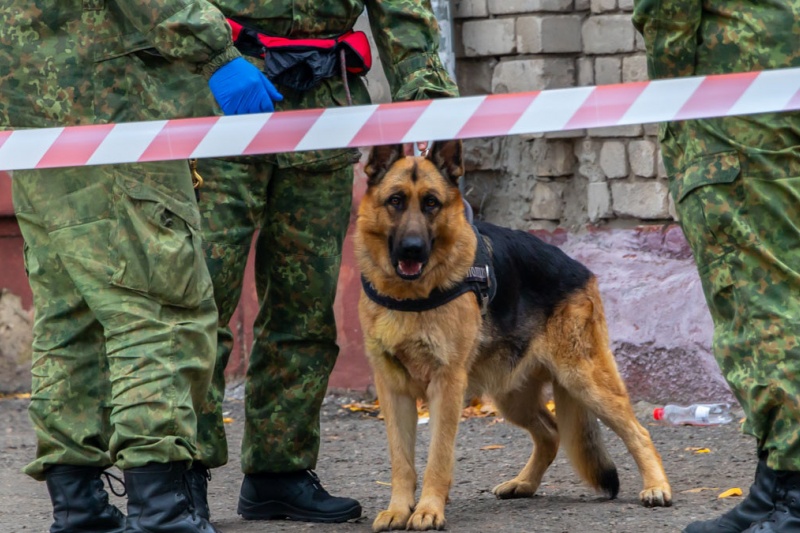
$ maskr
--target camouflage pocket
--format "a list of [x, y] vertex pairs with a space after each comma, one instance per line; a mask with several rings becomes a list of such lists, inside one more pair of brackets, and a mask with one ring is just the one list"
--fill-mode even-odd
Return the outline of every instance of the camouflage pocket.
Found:
[[740, 164], [737, 151], [717, 153], [692, 160], [682, 171], [678, 173], [676, 179], [671, 180], [672, 193], [676, 203], [680, 203], [688, 194], [700, 187], [711, 185], [729, 184], [736, 180], [740, 173]]
[[[111, 253], [114, 270], [110, 284], [150, 296], [161, 304], [186, 308], [197, 308], [202, 301], [212, 297], [212, 286], [202, 253], [202, 247], [197, 225], [191, 225], [191, 217], [182, 217], [177, 209], [172, 209], [160, 199], [158, 193], [147, 188], [123, 191], [115, 201], [116, 221], [111, 238], [114, 248]], [[191, 206], [185, 206], [187, 211], [192, 211]]]

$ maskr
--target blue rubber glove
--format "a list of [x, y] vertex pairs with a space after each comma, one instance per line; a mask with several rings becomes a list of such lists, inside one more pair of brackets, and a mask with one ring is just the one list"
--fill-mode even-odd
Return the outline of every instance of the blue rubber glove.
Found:
[[208, 82], [209, 87], [217, 102], [225, 115], [231, 115], [274, 111], [274, 101], [279, 101], [284, 98], [261, 71], [243, 58], [239, 57], [220, 67], [210, 78]]

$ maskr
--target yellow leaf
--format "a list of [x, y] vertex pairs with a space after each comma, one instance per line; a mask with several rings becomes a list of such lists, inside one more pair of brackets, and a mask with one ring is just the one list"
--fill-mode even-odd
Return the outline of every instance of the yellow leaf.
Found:
[[708, 448], [700, 448], [695, 451], [696, 454], [702, 454], [709, 453], [712, 451]]
[[481, 447], [480, 450], [491, 450], [502, 449], [506, 446], [502, 445], [494, 444], [493, 445], [489, 445]]
[[554, 401], [550, 400], [546, 403], [546, 407], [551, 413], [555, 414], [555, 405]]
[[0, 399], [27, 399], [31, 397], [31, 393], [10, 393], [6, 394], [0, 394]]
[[229, 417], [225, 417], [227, 418], [223, 418], [223, 420], [222, 420], [224, 424], [229, 424], [234, 422], [234, 419]]
[[727, 497], [738, 496], [742, 496], [743, 494], [742, 490], [740, 488], [736, 487], [727, 490], [718, 495], [718, 499], [729, 498]]
[[342, 408], [349, 410], [352, 412], [369, 412], [369, 413], [377, 411], [379, 409], [379, 405], [377, 401], [373, 403], [365, 402], [355, 402], [342, 405]]

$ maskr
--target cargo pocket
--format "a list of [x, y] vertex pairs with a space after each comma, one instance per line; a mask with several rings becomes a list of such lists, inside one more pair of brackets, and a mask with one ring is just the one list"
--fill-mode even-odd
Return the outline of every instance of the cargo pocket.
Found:
[[738, 153], [734, 151], [713, 154], [692, 160], [679, 174], [672, 183], [673, 193], [676, 203], [682, 202], [687, 195], [698, 188], [709, 185], [729, 184], [736, 180], [740, 173], [740, 166]]
[[736, 308], [736, 282], [733, 275], [740, 260], [737, 242], [740, 238], [739, 217], [743, 201], [743, 188], [741, 183], [739, 158], [737, 152], [725, 152], [706, 156], [692, 161], [671, 182], [672, 192], [684, 232], [693, 250], [707, 302], [716, 324], [732, 319]]
[[120, 188], [115, 202], [116, 222], [112, 231], [112, 258], [114, 269], [111, 281], [112, 285], [145, 294], [162, 304], [186, 308], [197, 308], [203, 300], [212, 297], [212, 286], [204, 261], [199, 233], [199, 213], [194, 205], [173, 199], [161, 191], [142, 186]]

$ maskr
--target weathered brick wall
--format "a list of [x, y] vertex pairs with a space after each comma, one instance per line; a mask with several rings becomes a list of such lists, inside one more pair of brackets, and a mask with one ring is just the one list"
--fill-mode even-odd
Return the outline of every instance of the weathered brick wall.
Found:
[[[665, 174], [659, 158], [656, 125], [630, 126], [467, 141], [469, 172], [466, 185], [469, 199], [488, 220], [522, 229], [579, 228], [589, 223], [623, 226], [672, 221], [674, 211], [670, 203]], [[632, 0], [452, 0], [456, 53], [456, 75], [463, 95], [494, 94], [647, 80], [643, 42], [631, 23]]]

